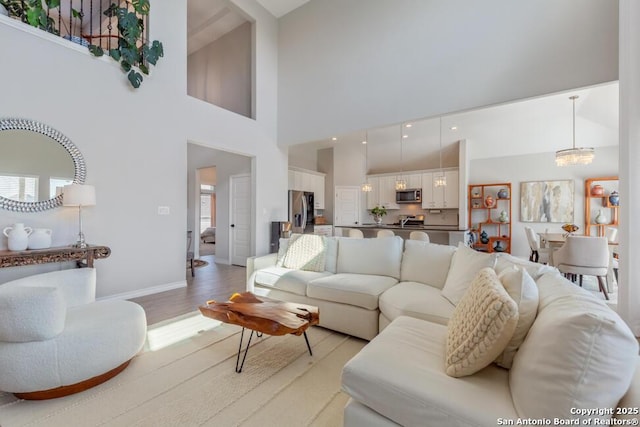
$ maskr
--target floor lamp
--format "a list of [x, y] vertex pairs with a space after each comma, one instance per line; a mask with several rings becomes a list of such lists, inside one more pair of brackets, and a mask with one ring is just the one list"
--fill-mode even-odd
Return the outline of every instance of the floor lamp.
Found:
[[96, 203], [95, 187], [91, 185], [75, 184], [65, 185], [63, 189], [63, 206], [78, 207], [79, 223], [79, 229], [78, 240], [74, 246], [80, 248], [86, 248], [87, 246], [82, 228], [82, 206], [94, 206]]

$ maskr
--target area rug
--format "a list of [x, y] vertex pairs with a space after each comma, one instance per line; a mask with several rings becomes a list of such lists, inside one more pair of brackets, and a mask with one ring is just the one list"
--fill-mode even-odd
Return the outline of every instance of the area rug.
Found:
[[203, 267], [208, 265], [208, 262], [200, 259], [194, 259], [194, 268], [196, 268]]
[[48, 401], [22, 401], [6, 393], [0, 393], [0, 427], [25, 426], [313, 426], [342, 426], [343, 409], [348, 398], [340, 389], [341, 369], [367, 342], [318, 327], [307, 330], [314, 356], [309, 356], [303, 337], [290, 335], [278, 337], [265, 336], [253, 340], [242, 373], [234, 373], [240, 328], [203, 318], [198, 312], [149, 327], [150, 334], [157, 331], [161, 341], [168, 337], [168, 346], [146, 344], [145, 348], [121, 374], [101, 385], [78, 394]]

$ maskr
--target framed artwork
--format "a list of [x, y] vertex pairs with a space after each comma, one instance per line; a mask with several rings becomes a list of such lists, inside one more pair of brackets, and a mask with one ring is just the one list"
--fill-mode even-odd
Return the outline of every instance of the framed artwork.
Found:
[[574, 217], [574, 180], [559, 180], [557, 181], [543, 181], [521, 182], [520, 191], [520, 212], [521, 222], [573, 223]]

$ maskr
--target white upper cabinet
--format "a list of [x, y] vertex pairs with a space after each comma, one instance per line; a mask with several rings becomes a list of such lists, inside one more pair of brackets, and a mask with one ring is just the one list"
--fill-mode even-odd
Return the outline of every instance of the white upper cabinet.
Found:
[[367, 203], [367, 209], [372, 209], [380, 205], [379, 198], [380, 179], [377, 177], [367, 176], [367, 183], [371, 184], [372, 190], [366, 193]]
[[406, 174], [402, 175], [402, 177], [405, 181], [407, 186], [407, 189], [421, 189], [422, 187], [422, 174], [418, 173], [413, 173], [411, 174]]
[[443, 187], [435, 187], [434, 183], [436, 178], [444, 174], [439, 171], [422, 173], [422, 207], [425, 209], [450, 209], [459, 207], [459, 175], [458, 170], [443, 171], [446, 179], [446, 185]]
[[388, 209], [399, 209], [399, 206], [396, 202], [396, 191], [395, 187], [396, 177], [394, 176], [383, 176], [379, 178], [379, 205]]
[[308, 172], [297, 170], [289, 169], [288, 174], [288, 189], [291, 190], [314, 192], [314, 209], [325, 209], [325, 174], [310, 171]]

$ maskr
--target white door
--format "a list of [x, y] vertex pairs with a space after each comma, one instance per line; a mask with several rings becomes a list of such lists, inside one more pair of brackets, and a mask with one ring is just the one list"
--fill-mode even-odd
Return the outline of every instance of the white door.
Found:
[[360, 224], [360, 187], [354, 186], [336, 186], [335, 191], [334, 216], [334, 226], [350, 226]]
[[243, 266], [246, 266], [246, 259], [251, 255], [251, 179], [249, 174], [241, 174], [230, 176], [230, 246], [229, 251], [231, 264]]

